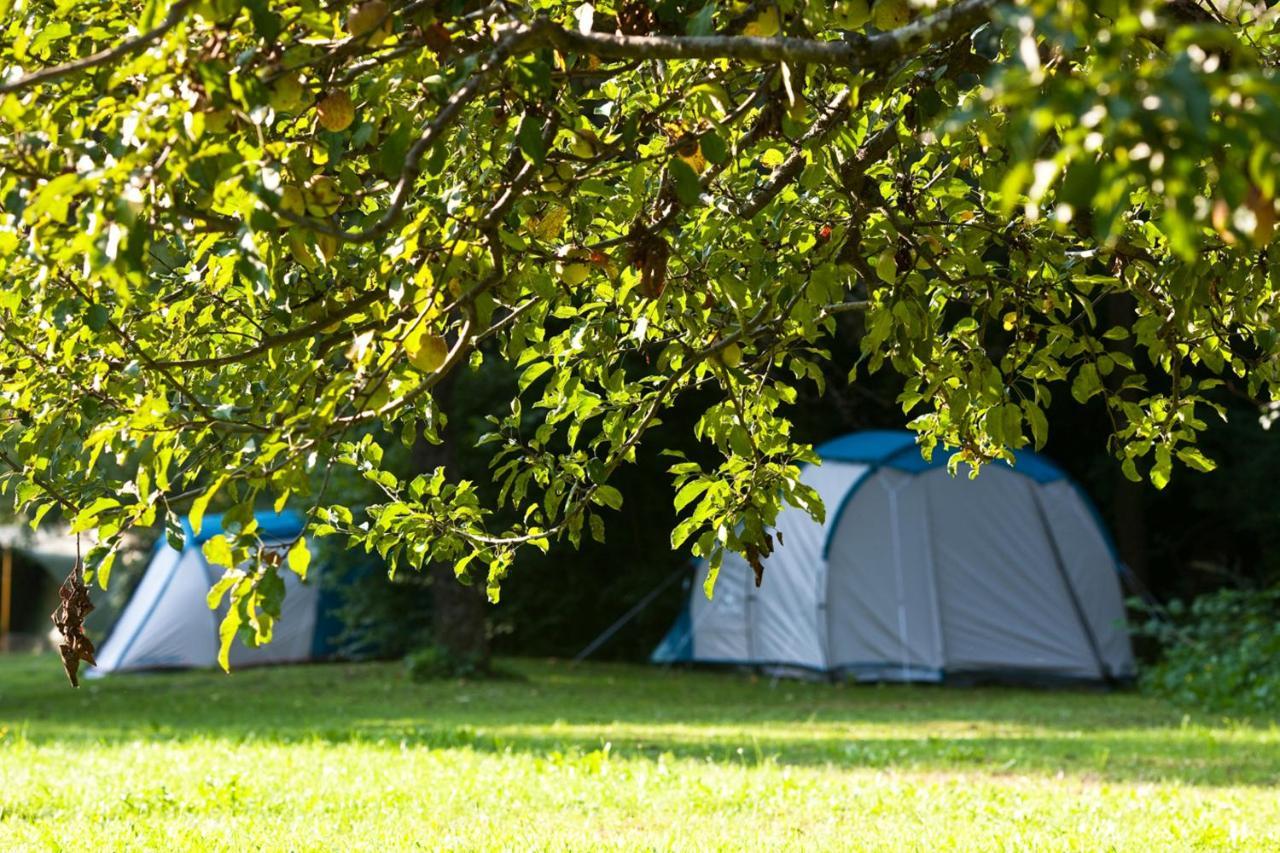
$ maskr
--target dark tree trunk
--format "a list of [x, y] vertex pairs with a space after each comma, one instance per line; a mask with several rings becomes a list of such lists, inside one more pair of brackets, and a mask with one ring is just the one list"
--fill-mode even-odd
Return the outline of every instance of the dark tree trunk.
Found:
[[[466, 586], [457, 579], [450, 564], [431, 563], [427, 569], [431, 584], [433, 633], [435, 642], [456, 659], [466, 659], [482, 670], [487, 670], [491, 661], [483, 577]], [[450, 427], [446, 427], [441, 444], [436, 445], [419, 438], [412, 451], [414, 473], [429, 473], [443, 465], [451, 478], [456, 478], [455, 431]], [[437, 402], [442, 410], [449, 412], [454, 384], [453, 377], [449, 376], [434, 389]]]
[[[1145, 520], [1145, 498], [1143, 484], [1134, 482], [1125, 477], [1118, 463], [1114, 465], [1111, 521], [1120, 558], [1145, 587], [1150, 581], [1147, 554], [1147, 532]], [[1107, 299], [1107, 318], [1110, 325], [1132, 329], [1135, 318], [1131, 297], [1115, 295]], [[1122, 382], [1127, 371], [1118, 367], [1107, 379], [1113, 389]], [[1119, 344], [1118, 348], [1133, 358], [1134, 352], [1131, 338]], [[1124, 396], [1133, 396], [1133, 392], [1126, 392]]]

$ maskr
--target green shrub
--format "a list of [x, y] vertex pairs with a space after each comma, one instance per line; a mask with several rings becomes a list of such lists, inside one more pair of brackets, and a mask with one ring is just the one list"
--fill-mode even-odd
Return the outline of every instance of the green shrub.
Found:
[[486, 675], [485, 670], [478, 661], [473, 658], [452, 653], [442, 646], [433, 644], [407, 655], [404, 660], [410, 679], [416, 682], [445, 679], [465, 678]]
[[1177, 600], [1161, 611], [1142, 606], [1150, 617], [1137, 633], [1155, 640], [1161, 650], [1158, 662], [1145, 670], [1140, 681], [1143, 689], [1182, 704], [1220, 712], [1249, 715], [1272, 715], [1280, 712], [1280, 587], [1263, 590], [1225, 589], [1196, 598], [1189, 606]]

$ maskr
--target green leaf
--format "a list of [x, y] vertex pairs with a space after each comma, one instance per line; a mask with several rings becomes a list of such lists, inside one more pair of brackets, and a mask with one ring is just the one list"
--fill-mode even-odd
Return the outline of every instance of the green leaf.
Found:
[[287, 564], [290, 570], [297, 574], [300, 579], [306, 580], [311, 557], [306, 537], [302, 536], [292, 545], [287, 554]]
[[690, 17], [686, 26], [686, 33], [691, 36], [703, 36], [710, 35], [713, 31], [713, 21], [716, 10], [715, 0], [710, 0], [699, 11]]
[[100, 304], [95, 303], [89, 307], [86, 313], [85, 321], [89, 329], [95, 332], [101, 332], [107, 327], [109, 319], [109, 313], [106, 307]]
[[677, 512], [681, 511], [692, 501], [708, 489], [711, 484], [711, 480], [701, 479], [697, 479], [691, 481], [683, 486], [676, 495], [674, 501], [674, 506]]
[[1081, 365], [1073, 382], [1071, 390], [1073, 396], [1079, 403], [1083, 403], [1102, 390], [1102, 385], [1097, 368], [1093, 362], [1087, 362]]
[[226, 672], [230, 673], [229, 658], [229, 651], [241, 624], [241, 616], [238, 608], [233, 601], [233, 606], [231, 606], [219, 626], [219, 648], [217, 659], [219, 666]]
[[1215, 470], [1217, 466], [1215, 462], [1203, 454], [1199, 449], [1192, 447], [1183, 447], [1177, 451], [1177, 457], [1185, 464], [1195, 470], [1206, 473]]
[[71, 529], [73, 533], [83, 532], [96, 526], [100, 515], [103, 511], [121, 506], [120, 501], [114, 498], [98, 497], [75, 516]]
[[525, 115], [522, 119], [517, 130], [516, 137], [517, 146], [524, 156], [535, 165], [540, 165], [545, 161], [546, 149], [542, 139], [542, 129], [539, 121], [533, 115]]
[[1155, 461], [1150, 473], [1150, 480], [1156, 488], [1161, 490], [1165, 488], [1169, 482], [1172, 468], [1171, 454], [1168, 446], [1161, 444], [1155, 448]]
[[217, 479], [207, 490], [194, 499], [188, 517], [193, 533], [199, 535], [202, 528], [203, 518], [209, 504], [218, 491], [228, 478], [224, 475]]
[[672, 158], [668, 163], [668, 170], [674, 183], [677, 197], [684, 207], [694, 207], [700, 203], [701, 187], [698, 175], [693, 168], [679, 158]]
[[699, 144], [701, 152], [707, 161], [713, 164], [720, 165], [726, 162], [729, 156], [729, 150], [723, 138], [713, 130], [705, 132], [700, 138]]
[[1043, 448], [1048, 436], [1049, 427], [1047, 418], [1042, 409], [1030, 401], [1024, 401], [1022, 407], [1031, 430], [1035, 449], [1039, 450]]
[[111, 571], [115, 561], [117, 552], [112, 550], [105, 556], [95, 569], [95, 576], [99, 586], [102, 590], [106, 591], [108, 587]]
[[206, 541], [201, 548], [203, 553], [210, 564], [231, 568], [236, 565], [230, 545], [225, 535], [217, 535]]
[[617, 510], [621, 509], [623, 502], [623, 496], [619, 490], [609, 485], [602, 484], [595, 487], [594, 497], [596, 502]]

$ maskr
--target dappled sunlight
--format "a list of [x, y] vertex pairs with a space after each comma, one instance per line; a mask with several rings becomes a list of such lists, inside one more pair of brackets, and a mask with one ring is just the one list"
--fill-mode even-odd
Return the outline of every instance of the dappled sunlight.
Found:
[[1064, 826], [1078, 848], [1266, 847], [1280, 821], [1274, 786], [1280, 764], [1280, 731], [1270, 722], [1234, 723], [1194, 718], [1133, 693], [857, 687], [757, 680], [741, 676], [604, 665], [575, 668], [558, 662], [506, 661], [514, 677], [488, 681], [410, 682], [399, 664], [327, 665], [254, 670], [111, 676], [72, 693], [50, 657], [0, 661], [0, 841], [6, 847], [43, 846], [73, 825], [117, 838], [119, 846], [162, 846], [179, 837], [202, 848], [240, 850], [246, 837], [270, 847], [382, 850], [410, 846], [423, 837], [466, 847], [705, 847], [689, 834], [730, 846], [841, 846], [848, 838], [911, 839], [922, 848], [972, 847], [1007, 839], [1012, 824], [1032, 848], [1060, 846]]
[[20, 687], [0, 698], [0, 719], [9, 728], [0, 745], [22, 741], [34, 747], [90, 741], [98, 745], [160, 741], [167, 743], [360, 745], [399, 750], [458, 750], [534, 756], [589, 754], [608, 745], [613, 757], [652, 761], [663, 757], [755, 766], [766, 764], [922, 771], [970, 771], [1140, 781], [1171, 780], [1200, 785], [1273, 785], [1280, 765], [1280, 729], [1270, 722], [1227, 722], [1190, 718], [1166, 705], [1131, 693], [850, 686], [759, 680], [732, 675], [607, 666], [570, 667], [561, 663], [515, 662], [515, 679], [414, 684], [398, 665], [331, 665], [238, 671], [230, 676], [204, 672], [122, 675], [96, 681], [77, 694], [64, 690], [46, 658], [8, 665]]

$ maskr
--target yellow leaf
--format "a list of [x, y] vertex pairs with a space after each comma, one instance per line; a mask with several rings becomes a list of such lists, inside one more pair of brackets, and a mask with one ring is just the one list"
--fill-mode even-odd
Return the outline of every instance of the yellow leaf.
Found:
[[697, 174], [701, 174], [706, 170], [708, 163], [701, 151], [700, 146], [695, 146], [691, 153], [685, 154], [678, 153], [677, 156], [684, 162]]
[[530, 220], [529, 229], [532, 236], [541, 240], [554, 240], [561, 232], [569, 211], [562, 205], [551, 205], [541, 218]]
[[747, 24], [743, 31], [743, 35], [757, 37], [769, 38], [777, 35], [780, 30], [780, 23], [777, 8], [771, 6], [753, 21]]

